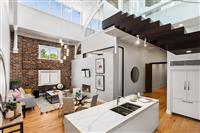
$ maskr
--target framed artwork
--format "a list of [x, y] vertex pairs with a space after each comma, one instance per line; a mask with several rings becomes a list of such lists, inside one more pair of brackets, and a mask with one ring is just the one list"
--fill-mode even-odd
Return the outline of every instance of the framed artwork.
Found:
[[96, 75], [96, 89], [99, 90], [104, 91], [105, 89], [105, 80], [103, 75]]
[[85, 71], [85, 77], [89, 78], [90, 76], [90, 70], [88, 69], [86, 70]]
[[98, 58], [100, 59], [96, 59], [95, 66], [97, 75], [98, 74], [104, 74], [105, 72], [105, 62], [104, 58]]

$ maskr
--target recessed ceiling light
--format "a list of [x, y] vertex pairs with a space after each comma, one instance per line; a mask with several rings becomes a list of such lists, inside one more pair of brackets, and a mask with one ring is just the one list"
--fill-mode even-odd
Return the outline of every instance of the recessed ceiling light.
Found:
[[192, 51], [191, 50], [187, 50], [186, 53], [192, 53]]
[[179, 23], [179, 27], [183, 27], [183, 26], [182, 22], [180, 25]]

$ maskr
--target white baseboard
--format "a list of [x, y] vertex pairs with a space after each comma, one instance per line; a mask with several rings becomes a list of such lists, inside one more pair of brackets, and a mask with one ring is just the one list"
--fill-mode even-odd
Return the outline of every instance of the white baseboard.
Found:
[[173, 113], [171, 111], [167, 109], [166, 112], [166, 113], [171, 115]]

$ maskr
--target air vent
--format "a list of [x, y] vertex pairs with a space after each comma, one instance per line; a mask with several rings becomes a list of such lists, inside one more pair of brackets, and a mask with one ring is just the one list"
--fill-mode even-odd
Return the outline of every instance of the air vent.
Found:
[[172, 61], [170, 62], [170, 66], [182, 66], [195, 65], [200, 65], [200, 60], [188, 60], [184, 61]]

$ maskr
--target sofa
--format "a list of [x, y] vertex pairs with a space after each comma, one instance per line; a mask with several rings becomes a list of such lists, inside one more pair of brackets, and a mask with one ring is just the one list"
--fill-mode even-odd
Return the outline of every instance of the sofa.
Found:
[[9, 92], [9, 94], [8, 99], [11, 100], [22, 102], [26, 103], [25, 104], [25, 108], [27, 109], [30, 108], [34, 108], [35, 104], [36, 106], [36, 101], [34, 96], [31, 94], [26, 94], [24, 90], [22, 89], [24, 88], [20, 88], [16, 89], [11, 89]]

